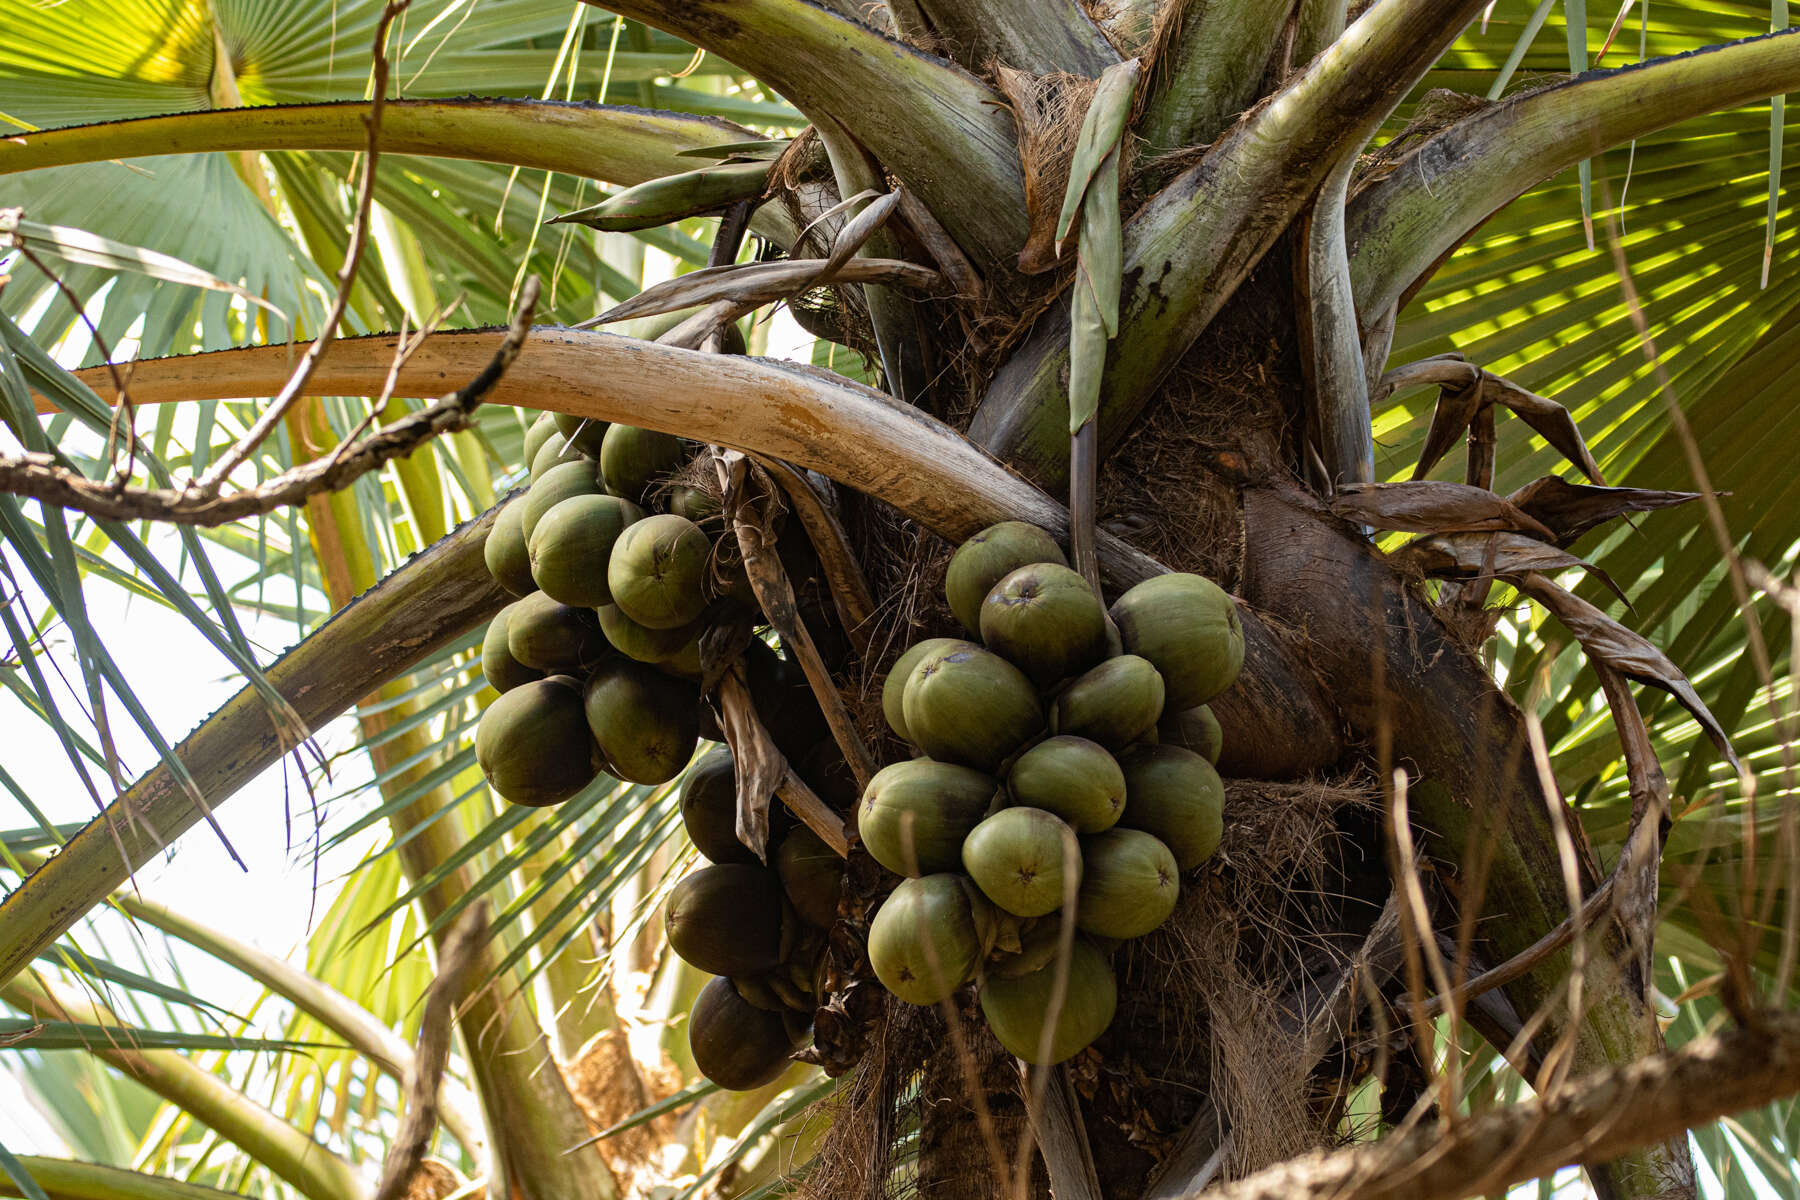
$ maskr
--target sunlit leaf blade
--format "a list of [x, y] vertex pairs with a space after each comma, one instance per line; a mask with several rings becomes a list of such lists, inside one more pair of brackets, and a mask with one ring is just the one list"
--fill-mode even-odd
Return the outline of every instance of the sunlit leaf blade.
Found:
[[264, 1052], [304, 1052], [316, 1049], [343, 1049], [339, 1043], [305, 1042], [281, 1039], [247, 1038], [139, 1028], [119, 1025], [9, 1018], [0, 1018], [0, 1048], [13, 1049], [86, 1051], [109, 1042], [134, 1049], [221, 1050]]

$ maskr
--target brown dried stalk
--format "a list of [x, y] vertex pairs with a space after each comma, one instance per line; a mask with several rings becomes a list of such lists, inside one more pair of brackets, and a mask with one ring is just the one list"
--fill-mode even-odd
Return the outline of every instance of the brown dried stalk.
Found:
[[151, 520], [212, 527], [300, 503], [315, 494], [339, 490], [392, 460], [410, 454], [433, 437], [467, 427], [475, 410], [518, 356], [530, 332], [540, 285], [534, 277], [525, 282], [513, 320], [494, 356], [468, 384], [419, 411], [407, 415], [378, 432], [342, 444], [334, 453], [286, 471], [262, 484], [223, 496], [207, 496], [192, 488], [121, 488], [91, 479], [58, 463], [54, 455], [29, 452], [18, 456], [0, 455], [0, 489], [99, 517], [120, 520]]

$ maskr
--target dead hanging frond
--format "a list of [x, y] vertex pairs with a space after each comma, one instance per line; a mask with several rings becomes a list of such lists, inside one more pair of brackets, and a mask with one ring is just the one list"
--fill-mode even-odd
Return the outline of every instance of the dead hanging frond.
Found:
[[[1374, 404], [1409, 388], [1439, 385], [1440, 395], [1413, 479], [1423, 479], [1490, 406], [1499, 406], [1519, 417], [1595, 484], [1606, 484], [1572, 417], [1561, 404], [1534, 394], [1501, 376], [1466, 361], [1460, 354], [1448, 354], [1411, 362], [1384, 374], [1370, 400]], [[1471, 478], [1470, 482], [1483, 487], [1492, 487], [1491, 466], [1485, 479]]]

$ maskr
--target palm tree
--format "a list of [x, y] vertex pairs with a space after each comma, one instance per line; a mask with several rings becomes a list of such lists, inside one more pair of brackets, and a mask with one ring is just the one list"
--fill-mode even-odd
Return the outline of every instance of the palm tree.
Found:
[[[152, 483], [217, 462], [292, 371], [287, 341], [319, 334], [360, 224], [376, 246], [344, 296], [347, 325], [274, 435], [232, 478], [242, 485], [327, 453], [370, 412], [390, 423], [486, 364], [527, 277], [544, 281], [539, 318], [572, 324], [737, 246], [690, 207], [623, 235], [540, 221], [722, 157], [774, 162], [730, 214], [795, 271], [794, 312], [817, 337], [813, 370], [548, 324], [534, 329], [469, 429], [299, 508], [182, 535], [181, 573], [164, 566], [133, 522], [0, 496], [12, 691], [40, 716], [107, 813], [75, 832], [11, 789], [37, 827], [4, 842], [22, 881], [0, 906], [0, 998], [144, 1081], [171, 1107], [120, 1115], [132, 1152], [91, 1139], [86, 1156], [232, 1188], [360, 1196], [407, 1069], [427, 967], [477, 896], [496, 902], [443, 1111], [450, 1174], [535, 1196], [618, 1195], [651, 1155], [573, 1148], [597, 1131], [573, 1070], [627, 1035], [610, 981], [683, 861], [670, 792], [595, 789], [551, 813], [497, 807], [472, 764], [473, 631], [503, 603], [480, 557], [496, 499], [522, 465], [516, 404], [664, 430], [817, 472], [877, 604], [834, 684], [860, 702], [906, 643], [939, 630], [942, 547], [1001, 519], [1030, 520], [1094, 552], [1108, 594], [1165, 569], [1202, 571], [1242, 597], [1245, 672], [1218, 706], [1232, 785], [1223, 864], [1194, 879], [1169, 930], [1123, 953], [1121, 1015], [1096, 1051], [1030, 1089], [971, 1017], [885, 1003], [853, 949], [877, 877], [852, 873], [838, 991], [815, 1021], [814, 1061], [744, 1100], [679, 1090], [645, 1116], [706, 1105], [683, 1170], [738, 1194], [798, 1170], [819, 1191], [914, 1182], [930, 1196], [996, 1194], [1009, 1148], [1035, 1124], [1057, 1195], [1181, 1195], [1337, 1140], [1409, 1142], [1451, 1118], [1637, 1061], [1723, 1025], [1785, 1002], [1790, 983], [1786, 590], [1797, 529], [1779, 453], [1795, 341], [1792, 219], [1780, 194], [1785, 92], [1800, 75], [1784, 4], [1662, 2], [1601, 12], [1548, 0], [1166, 0], [1099, 7], [1013, 0], [612, 0], [600, 9], [493, 0], [400, 14], [373, 4], [73, 0], [8, 13], [0, 112], [21, 129], [0, 144], [19, 255], [5, 290], [0, 390], [16, 438], [102, 479], [120, 385], [155, 421], [130, 466]], [[328, 721], [354, 708], [379, 795], [355, 828], [385, 822], [392, 846], [349, 881], [295, 972], [121, 893], [131, 871]], [[64, 935], [113, 896], [135, 918], [232, 961], [295, 1012], [285, 1041], [333, 1042], [304, 1068], [279, 1055], [282, 1039], [210, 1043], [190, 1015], [134, 1019], [69, 987], [74, 978], [138, 997], [155, 982], [72, 949]], [[179, 610], [247, 681], [241, 694], [174, 746], [110, 657], [83, 598], [96, 585], [126, 586]], [[1691, 1195], [1690, 1126], [1721, 1110], [1590, 1138], [1562, 1113], [1559, 1143], [1480, 1162], [1418, 1194], [1464, 1194], [1580, 1159], [1603, 1196]], [[1745, 1155], [1791, 1179], [1785, 1109], [1695, 1131], [1706, 1159], [1741, 1189]], [[105, 1167], [0, 1158], [17, 1187], [88, 1196], [126, 1186]], [[279, 608], [307, 632], [279, 661], [262, 663], [239, 616]], [[119, 709], [162, 760], [127, 786], [106, 734]], [[69, 630], [76, 678], [53, 686], [39, 635], [49, 612]], [[806, 268], [854, 226], [863, 284]], [[699, 982], [668, 961], [657, 984], [663, 1014], [678, 1013]], [[1434, 1016], [1422, 998], [1491, 968], [1496, 974]], [[650, 1101], [658, 1090], [625, 1061], [604, 1090]], [[372, 209], [345, 183], [373, 137]], [[391, 371], [400, 326], [443, 326]], [[101, 363], [125, 342], [138, 357], [127, 381]], [[255, 564], [227, 588], [209, 554]], [[1467, 435], [1465, 483], [1437, 464]], [[43, 347], [75, 347], [90, 365], [65, 372]], [[886, 223], [845, 221], [874, 192]], [[802, 1110], [833, 1092], [828, 1133]], [[389, 98], [370, 125], [370, 79]]]

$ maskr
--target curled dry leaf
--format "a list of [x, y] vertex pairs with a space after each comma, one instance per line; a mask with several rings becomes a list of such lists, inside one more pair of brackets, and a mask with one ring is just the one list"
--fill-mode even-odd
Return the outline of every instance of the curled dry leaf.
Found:
[[1456, 579], [1500, 577], [1512, 579], [1527, 573], [1558, 572], [1576, 567], [1590, 572], [1629, 606], [1629, 601], [1614, 580], [1602, 569], [1552, 545], [1514, 532], [1444, 534], [1418, 539], [1395, 551], [1394, 560], [1431, 576]]
[[1461, 385], [1446, 385], [1441, 388], [1430, 426], [1413, 477], [1415, 481], [1421, 479], [1431, 471], [1464, 435], [1482, 406], [1482, 391], [1474, 382]]
[[1463, 362], [1446, 358], [1429, 360], [1418, 365], [1420, 369], [1407, 377], [1405, 367], [1385, 375], [1378, 391], [1382, 396], [1426, 381], [1443, 384], [1413, 479], [1421, 479], [1449, 452], [1485, 406], [1498, 404], [1519, 417], [1595, 484], [1604, 485], [1604, 480], [1572, 417], [1561, 404], [1528, 391], [1501, 376]]
[[734, 756], [737, 797], [736, 831], [740, 841], [766, 863], [771, 799], [790, 773], [788, 763], [757, 715], [740, 661], [731, 665], [718, 683], [719, 722]]
[[1466, 484], [1434, 481], [1341, 485], [1331, 507], [1335, 515], [1380, 529], [1428, 533], [1447, 533], [1481, 531], [1523, 531], [1553, 540], [1553, 531], [1509, 501], [1486, 489]]
[[1590, 529], [1630, 512], [1643, 512], [1680, 505], [1698, 499], [1701, 493], [1573, 484], [1555, 476], [1545, 476], [1515, 491], [1507, 500], [1548, 527], [1558, 545], [1567, 547]]
[[1604, 486], [1605, 482], [1573, 419], [1562, 405], [1527, 391], [1503, 377], [1484, 372], [1484, 390], [1491, 401], [1501, 404], [1524, 421], [1595, 484]]
[[1590, 655], [1629, 678], [1668, 691], [1693, 716], [1735, 770], [1743, 770], [1727, 735], [1680, 669], [1658, 647], [1581, 598], [1560, 587], [1538, 572], [1526, 571], [1516, 581], [1521, 590], [1539, 602], [1565, 625]]

